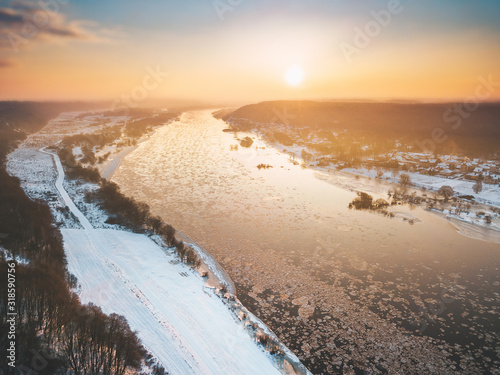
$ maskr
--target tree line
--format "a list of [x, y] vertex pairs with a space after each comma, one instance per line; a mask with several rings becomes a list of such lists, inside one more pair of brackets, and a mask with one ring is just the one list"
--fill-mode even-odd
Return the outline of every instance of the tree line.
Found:
[[160, 217], [152, 214], [149, 206], [143, 202], [139, 202], [132, 198], [128, 197], [121, 192], [119, 187], [116, 183], [101, 179], [99, 183], [99, 189], [86, 193], [85, 198], [87, 202], [96, 202], [110, 215], [106, 223], [120, 225], [140, 233], [151, 232], [149, 233], [160, 235], [169, 247], [173, 247], [182, 261], [191, 264], [196, 267], [200, 267], [201, 261], [196, 252], [190, 247], [186, 245], [175, 237], [176, 230], [170, 225], [165, 223]]
[[[95, 155], [92, 147], [88, 147], [87, 143], [95, 138], [100, 140], [95, 145], [102, 147], [109, 143], [114, 142], [119, 133], [112, 133], [115, 135], [101, 137], [95, 134], [82, 134], [65, 137], [57, 151], [63, 165], [67, 178], [78, 179], [94, 183], [98, 183], [99, 187], [96, 191], [86, 192], [85, 199], [88, 203], [96, 203], [110, 215], [105, 223], [120, 225], [139, 233], [148, 233], [160, 235], [168, 246], [174, 248], [181, 261], [197, 267], [201, 266], [201, 261], [195, 250], [175, 237], [175, 229], [170, 225], [166, 223], [158, 216], [152, 214], [149, 206], [123, 194], [117, 184], [101, 178], [99, 171], [94, 167], [86, 167], [82, 166], [83, 159], [77, 161], [73, 153], [73, 148], [78, 145], [82, 146], [83, 156], [89, 160], [95, 160]], [[136, 119], [125, 126], [125, 134], [138, 137], [149, 131], [153, 127], [178, 118], [179, 113], [163, 112], [152, 117]]]
[[124, 130], [125, 135], [132, 138], [137, 138], [141, 137], [144, 133], [148, 132], [155, 127], [178, 118], [179, 114], [175, 112], [162, 112], [154, 116], [134, 120], [127, 123]]

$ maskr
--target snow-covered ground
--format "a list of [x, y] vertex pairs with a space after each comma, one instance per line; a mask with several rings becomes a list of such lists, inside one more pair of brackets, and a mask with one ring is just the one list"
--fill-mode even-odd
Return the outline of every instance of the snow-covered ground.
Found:
[[[469, 195], [474, 196], [476, 201], [482, 203], [500, 208], [500, 186], [489, 184], [483, 184], [483, 190], [479, 193], [476, 194], [473, 190], [474, 181], [470, 181], [457, 179], [453, 179], [437, 176], [424, 175], [419, 173], [403, 172], [399, 173], [394, 177], [390, 171], [385, 171], [383, 175], [378, 178], [395, 183], [399, 183], [399, 176], [401, 173], [405, 173], [409, 175], [412, 183], [415, 187], [422, 188], [433, 191], [439, 190], [442, 186], [447, 185], [452, 187], [455, 192], [455, 195]], [[343, 171], [372, 178], [377, 178], [377, 171], [373, 169], [369, 170], [365, 168], [344, 168]]]
[[[440, 216], [450, 220], [458, 229], [461, 234], [471, 237], [495, 242], [499, 242], [500, 220], [500, 186], [491, 184], [483, 183], [483, 190], [477, 194], [473, 190], [474, 181], [455, 178], [449, 178], [402, 171], [395, 173], [391, 171], [382, 171], [382, 175], [378, 175], [378, 170], [361, 167], [357, 168], [344, 168], [338, 169], [334, 166], [322, 167], [312, 164], [307, 165], [317, 171], [318, 178], [348, 190], [357, 191], [363, 191], [376, 195], [377, 198], [384, 197], [389, 189], [393, 190], [395, 186], [399, 185], [400, 174], [405, 173], [409, 175], [414, 190], [424, 190], [428, 192], [436, 192], [443, 186], [447, 185], [452, 187], [456, 196], [473, 196], [475, 201], [471, 203], [475, 208], [470, 212], [459, 211], [444, 207], [431, 210]], [[301, 157], [302, 151], [313, 152], [304, 145], [285, 146], [277, 142], [264, 141], [264, 134], [253, 128], [252, 133], [246, 133], [253, 138], [256, 147], [271, 147], [279, 152], [290, 156], [290, 161], [306, 166]], [[487, 230], [491, 230], [491, 234], [470, 226], [472, 225]], [[485, 216], [489, 216], [492, 220], [491, 224], [486, 223]]]
[[[73, 201], [75, 186], [65, 181], [64, 171], [58, 156], [44, 147], [61, 137], [53, 134], [35, 135], [9, 156], [9, 172], [20, 175], [23, 188], [32, 196], [43, 199], [50, 193], [54, 201], [53, 211], [64, 207], [71, 215], [75, 225], [63, 226], [62, 232], [68, 263], [68, 270], [78, 278], [79, 286], [77, 290], [83, 303], [92, 302], [101, 307], [104, 312], [124, 315], [145, 346], [171, 374], [280, 374], [309, 373], [286, 347], [281, 346], [287, 357], [271, 355], [257, 342], [253, 330], [248, 327], [257, 322], [258, 330], [273, 335], [268, 329], [235, 300], [223, 298], [216, 293], [195, 270], [180, 262], [172, 250], [165, 247], [159, 239], [116, 229], [95, 229], [94, 221], [99, 219], [98, 214], [80, 210], [84, 203]], [[69, 194], [65, 187], [71, 188]]]
[[147, 349], [156, 356], [162, 365], [172, 374], [279, 374], [269, 356], [253, 342], [243, 326], [237, 323], [223, 302], [213, 293], [204, 289], [202, 279], [185, 265], [178, 263], [173, 255], [166, 252], [146, 236], [122, 231], [99, 229], [94, 230], [62, 229], [69, 271], [77, 276], [81, 287], [80, 297], [83, 303], [92, 302], [102, 307], [106, 313], [116, 313], [124, 315]]
[[205, 290], [202, 280], [197, 273], [175, 259], [174, 255], [163, 249], [146, 236], [118, 230], [95, 229], [73, 202], [63, 187], [64, 172], [57, 154], [52, 154], [58, 173], [56, 187], [65, 203], [79, 220], [84, 229], [62, 229], [69, 270], [78, 278], [82, 303], [92, 302], [102, 307], [106, 313], [116, 313], [124, 315], [147, 349], [155, 355], [160, 362], [169, 372], [183, 374], [276, 374], [280, 373], [269, 356], [251, 338], [242, 325], [237, 322], [223, 302], [213, 293]]

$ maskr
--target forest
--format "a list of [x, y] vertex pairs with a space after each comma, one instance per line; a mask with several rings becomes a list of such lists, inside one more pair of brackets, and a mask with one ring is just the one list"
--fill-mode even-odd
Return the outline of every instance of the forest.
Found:
[[412, 148], [416, 152], [426, 151], [426, 143], [430, 139], [436, 138], [443, 141], [434, 142], [432, 151], [440, 154], [463, 155], [474, 157], [495, 157], [499, 151], [497, 141], [500, 136], [500, 103], [482, 103], [470, 110], [462, 103], [417, 103], [374, 102], [288, 101], [271, 101], [244, 106], [232, 112], [218, 112], [216, 116], [236, 125], [242, 130], [249, 130], [256, 126], [268, 127], [272, 131], [274, 126], [284, 125], [304, 138], [310, 134], [330, 137], [329, 141], [340, 144], [344, 149], [368, 145], [376, 152], [387, 152], [393, 150], [396, 143]]

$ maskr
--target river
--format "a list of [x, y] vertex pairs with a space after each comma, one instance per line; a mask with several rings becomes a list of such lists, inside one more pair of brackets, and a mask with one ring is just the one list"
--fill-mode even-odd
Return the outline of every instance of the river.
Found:
[[[391, 209], [398, 214], [393, 219], [371, 212], [348, 210], [348, 204], [357, 194], [339, 187], [334, 176], [295, 165], [286, 154], [280, 153], [257, 138], [250, 148], [230, 149], [238, 143], [234, 134], [221, 131], [226, 127], [223, 121], [213, 118], [209, 110], [185, 112], [178, 121], [158, 129], [153, 136], [124, 158], [111, 179], [119, 184], [124, 193], [149, 204], [153, 212], [208, 250], [231, 276], [236, 285], [240, 300], [270, 327], [313, 373], [360, 373], [364, 370], [376, 373], [399, 371], [406, 373], [476, 373], [500, 366], [498, 353], [499, 333], [495, 325], [499, 317], [499, 275], [500, 245], [464, 237], [447, 221], [418, 207], [398, 206]], [[383, 197], [384, 186], [377, 186], [375, 197]], [[414, 226], [401, 218], [416, 218]], [[268, 169], [257, 169], [260, 163], [272, 166]]]

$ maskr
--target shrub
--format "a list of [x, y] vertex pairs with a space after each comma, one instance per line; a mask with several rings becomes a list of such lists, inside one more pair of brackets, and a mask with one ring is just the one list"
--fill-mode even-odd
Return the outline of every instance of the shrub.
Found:
[[363, 192], [359, 192], [357, 193], [358, 197], [353, 200], [350, 204], [349, 206], [350, 208], [354, 207], [354, 208], [359, 210], [364, 209], [371, 209], [372, 207], [373, 197]]
[[240, 141], [240, 145], [243, 147], [248, 148], [252, 146], [254, 142], [253, 141], [250, 137], [246, 136], [248, 137], [246, 137]]
[[400, 175], [400, 184], [404, 191], [405, 190], [406, 190], [408, 186], [412, 185], [411, 184], [411, 180], [409, 175], [404, 173]]
[[449, 201], [448, 200], [452, 195], [453, 197], [454, 192], [453, 188], [447, 185], [443, 185], [438, 191], [438, 194], [443, 196], [445, 201]]
[[91, 167], [83, 167], [80, 165], [76, 165], [74, 166], [66, 168], [66, 174], [68, 178], [73, 179], [80, 179], [89, 182], [98, 183], [101, 179], [100, 173], [97, 168]]
[[382, 199], [377, 199], [373, 204], [373, 209], [377, 209], [378, 210], [383, 209], [389, 206], [389, 204], [386, 200]]

